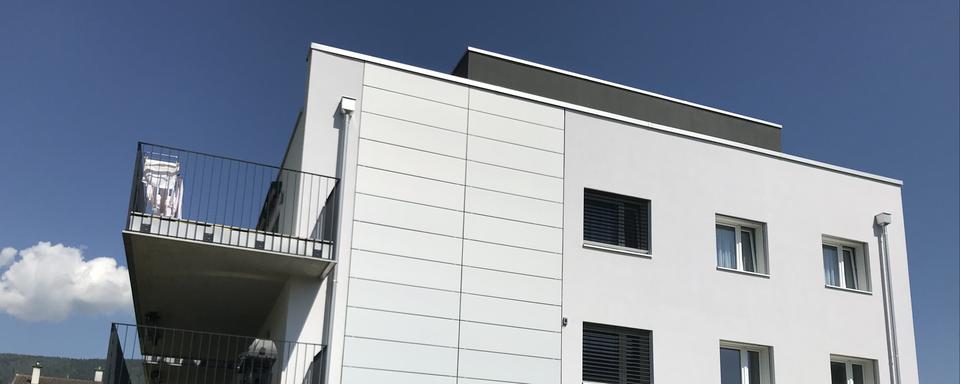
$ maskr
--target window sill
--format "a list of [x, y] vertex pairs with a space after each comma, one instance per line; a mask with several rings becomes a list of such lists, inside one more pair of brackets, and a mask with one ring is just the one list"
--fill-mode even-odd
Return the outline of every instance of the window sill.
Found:
[[841, 291], [856, 293], [866, 295], [872, 295], [872, 292], [863, 290], [847, 288], [843, 287], [828, 285], [830, 284], [825, 284], [825, 288]]
[[652, 258], [652, 254], [649, 252], [636, 249], [615, 246], [606, 244], [587, 241], [584, 241], [583, 248], [598, 250], [629, 255], [633, 256], [637, 256], [647, 258]]
[[721, 271], [745, 275], [759, 277], [769, 279], [771, 275], [764, 273], [752, 272], [729, 268], [722, 267], [718, 266], [716, 270]]

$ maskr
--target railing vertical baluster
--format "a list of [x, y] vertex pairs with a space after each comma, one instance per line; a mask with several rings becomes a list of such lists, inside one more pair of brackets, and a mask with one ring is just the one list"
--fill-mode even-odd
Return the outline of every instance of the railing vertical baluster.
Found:
[[[239, 194], [240, 192], [239, 185], [242, 164], [233, 160], [231, 168], [232, 168], [231, 175], [233, 179], [231, 186], [233, 197], [229, 200], [230, 210], [230, 218], [228, 224], [235, 228], [239, 228], [243, 227], [243, 223], [238, 220], [237, 213], [237, 204], [239, 201]], [[230, 244], [234, 246], [234, 240], [239, 244], [240, 232], [238, 231], [232, 231]], [[234, 237], [233, 232], [237, 232]]]
[[279, 171], [280, 176], [283, 180], [281, 183], [283, 192], [282, 193], [282, 201], [281, 206], [283, 207], [280, 211], [280, 215], [279, 219], [281, 228], [278, 231], [280, 235], [280, 251], [284, 253], [284, 244], [285, 235], [289, 233], [290, 229], [288, 219], [288, 212], [289, 208], [287, 206], [292, 200], [292, 196], [288, 192], [292, 189], [288, 179], [287, 181], [288, 174], [283, 170]]
[[[180, 176], [179, 181], [182, 187], [180, 191], [180, 196], [179, 219], [190, 217], [186, 210], [189, 208], [187, 204], [186, 194], [188, 191], [187, 185], [188, 177], [186, 176], [190, 168], [191, 162], [191, 153], [187, 152], [181, 151], [180, 156]], [[184, 230], [186, 229], [185, 225], [180, 219], [178, 222], [178, 229], [176, 235], [178, 237], [183, 237]]]
[[[168, 213], [172, 208], [166, 205], [172, 201], [169, 197], [169, 191], [168, 194], [164, 196], [164, 200], [161, 205], [164, 207]], [[170, 232], [173, 226], [174, 222], [173, 220], [168, 220], [166, 227], [166, 235], [170, 237]], [[166, 151], [167, 159], [174, 159], [172, 150], [168, 148], [164, 152]], [[167, 187], [170, 187], [169, 183], [169, 179]]]
[[[155, 192], [154, 194], [159, 201], [154, 205], [161, 210], [160, 214], [155, 212], [155, 215], [161, 217], [158, 221], [158, 227], [156, 233], [164, 235], [168, 235], [164, 229], [164, 211], [166, 199], [162, 193]], [[167, 160], [166, 154], [164, 148], [155, 148], [153, 153], [162, 160]], [[154, 178], [159, 185], [164, 185], [161, 174], [155, 174]]]
[[144, 365], [145, 357], [143, 353], [143, 345], [142, 341], [140, 337], [139, 329], [135, 327], [132, 327], [135, 335], [138, 335], [132, 341], [132, 351], [134, 354], [134, 358], [136, 358], [138, 354], [140, 358], [140, 370], [145, 382], [148, 377], [145, 366]]
[[[238, 205], [241, 200], [240, 194], [242, 192], [240, 184], [240, 180], [242, 175], [242, 168], [243, 164], [238, 162], [234, 162], [236, 170], [233, 185], [233, 192], [234, 196], [231, 205], [231, 224], [235, 227], [245, 227], [244, 223], [239, 219], [238, 210]], [[238, 244], [239, 242], [239, 236], [238, 238]]]
[[285, 357], [284, 343], [278, 340], [271, 340], [274, 344], [275, 354], [276, 354], [274, 363], [270, 368], [271, 375], [270, 379], [270, 383], [279, 384], [283, 373]]
[[208, 380], [204, 380], [210, 383], [217, 383], [217, 378], [219, 374], [221, 358], [220, 353], [220, 346], [222, 335], [216, 334], [211, 334], [211, 353], [207, 359], [208, 363], [208, 367], [207, 371], [213, 376]]
[[189, 380], [190, 376], [190, 372], [193, 371], [193, 377], [196, 378], [197, 376], [197, 372], [199, 368], [197, 362], [199, 359], [199, 354], [193, 351], [193, 339], [194, 333], [190, 332], [190, 368], [187, 372], [186, 375]]
[[194, 367], [194, 372], [192, 384], [199, 382], [200, 371], [203, 369], [204, 361], [202, 352], [203, 348], [204, 335], [200, 333], [197, 333], [198, 340], [197, 341], [197, 348], [195, 354], [195, 360], [197, 361]]
[[278, 373], [276, 379], [278, 383], [284, 383], [286, 378], [289, 377], [290, 369], [290, 344], [286, 343], [278, 342], [279, 347], [283, 348], [283, 359], [278, 358], [278, 363], [282, 361], [282, 364], [279, 364]]
[[287, 179], [287, 174], [283, 169], [278, 172], [278, 178], [282, 180], [280, 183], [281, 187], [281, 195], [280, 210], [278, 220], [279, 225], [277, 231], [279, 235], [278, 238], [279, 241], [278, 248], [280, 252], [284, 252], [284, 242], [285, 236], [289, 231], [289, 224], [287, 221], [287, 214], [289, 201], [291, 200], [289, 194], [290, 187], [289, 182]]
[[[121, 342], [123, 354], [131, 354], [131, 357], [135, 357], [134, 356], [135, 351], [129, 349], [127, 344], [129, 328], [128, 326], [123, 326], [124, 332], [123, 340]], [[123, 366], [123, 370], [130, 371], [129, 367], [126, 362], [129, 360], [125, 355], [122, 362], [120, 362]], [[120, 374], [120, 372], [111, 372], [111, 374]]]
[[111, 343], [117, 342], [118, 353], [106, 372], [105, 383], [119, 383], [125, 371], [130, 383], [143, 384], [203, 383], [244, 384], [287, 384], [314, 383], [313, 379], [322, 374], [322, 355], [325, 345], [282, 340], [260, 339], [254, 337], [151, 326], [114, 323], [111, 327]]
[[223, 218], [219, 222], [222, 226], [224, 231], [222, 235], [221, 234], [222, 243], [229, 244], [229, 237], [226, 230], [231, 224], [229, 216], [229, 205], [231, 189], [232, 175], [232, 162], [228, 161], [221, 161], [222, 167], [227, 169], [223, 171], [223, 176], [225, 180], [222, 184], [223, 190], [221, 196], [220, 194], [223, 207], [221, 213]]
[[[304, 237], [311, 240], [315, 237], [314, 233], [317, 229], [319, 213], [319, 202], [315, 208], [313, 203], [315, 199], [314, 190], [314, 182], [318, 180], [311, 176], [306, 176], [310, 181], [310, 192], [308, 198], [308, 226], [306, 234]], [[311, 250], [311, 254], [307, 254], [304, 256], [313, 256], [312, 250], [315, 245], [312, 241], [309, 243], [310, 247], [305, 247], [305, 252], [308, 248]], [[314, 213], [314, 209], [318, 209], [318, 213]], [[319, 191], [319, 186], [316, 187]]]
[[260, 210], [255, 216], [257, 221], [258, 228], [257, 229], [265, 231], [269, 230], [269, 223], [265, 221], [262, 225], [262, 228], [258, 226], [261, 226], [260, 219], [269, 220], [264, 216], [268, 214], [268, 206], [267, 197], [271, 188], [269, 183], [265, 184], [263, 183], [262, 174], [264, 169], [257, 167], [254, 174], [255, 186], [266, 186], [263, 198], [259, 198], [256, 187], [253, 188], [254, 195], [251, 201], [254, 204], [261, 200], [263, 205]]
[[[201, 181], [199, 197], [199, 207], [205, 207], [202, 214], [198, 214], [197, 221], [204, 222], [209, 222], [210, 196], [209, 198], [211, 189], [208, 185], [210, 181], [208, 176], [207, 167], [210, 166], [208, 157], [204, 156], [202, 158], [202, 164], [200, 168], [201, 172], [201, 176], [198, 181]], [[205, 204], [204, 200], [204, 194], [207, 198]], [[206, 194], [203, 193], [205, 190]]]
[[288, 172], [288, 178], [292, 179], [291, 183], [293, 195], [291, 208], [288, 212], [291, 223], [287, 238], [287, 253], [295, 253], [293, 240], [298, 233], [299, 228], [299, 224], [297, 221], [298, 216], [297, 216], [300, 209], [299, 200], [301, 195], [300, 190], [300, 185], [298, 175], [292, 172]]
[[[296, 358], [297, 346], [293, 343], [288, 343], [288, 345], [291, 350], [287, 359], [288, 361], [286, 373], [284, 376], [284, 381], [285, 383], [289, 382], [291, 377], [296, 377], [298, 370], [298, 362]], [[292, 362], [292, 369], [290, 369], [290, 362]]]
[[179, 335], [179, 344], [176, 349], [176, 354], [180, 364], [176, 371], [175, 380], [176, 383], [182, 383], [181, 379], [180, 379], [183, 373], [188, 367], [186, 358], [187, 354], [183, 347], [185, 335], [185, 331], [179, 330], [181, 331], [174, 331], [174, 333]]
[[216, 355], [213, 351], [216, 339], [216, 334], [207, 334], [208, 343], [207, 352], [205, 355], [206, 367], [204, 374], [203, 383], [212, 383], [209, 377], [211, 369], [213, 365], [212, 362], [216, 360]]
[[[240, 347], [242, 344], [238, 336], [231, 336], [227, 346], [229, 351], [233, 351], [234, 354], [227, 361], [226, 369], [228, 373], [236, 371], [239, 363], [239, 362], [236, 360], [240, 358], [239, 353], [243, 353]], [[236, 346], [233, 344], [236, 343]]]
[[[225, 170], [223, 171], [223, 175], [226, 180], [223, 184], [223, 191], [220, 199], [223, 205], [222, 214], [223, 218], [219, 220], [225, 231], [233, 225], [232, 220], [229, 216], [230, 212], [230, 205], [232, 188], [233, 172], [233, 162], [229, 161], [221, 161]], [[231, 239], [226, 232], [222, 235], [223, 243], [230, 244]]]
[[306, 351], [307, 345], [298, 345], [299, 353], [301, 357], [302, 361], [302, 377], [299, 373], [297, 377], [300, 378], [300, 382], [302, 383], [304, 378], [306, 378], [309, 373], [307, 358], [308, 353]]
[[[194, 200], [201, 194], [195, 192], [198, 191], [202, 191], [202, 172], [199, 178], [197, 176], [197, 171], [200, 167], [197, 163], [198, 154], [192, 154], [191, 179], [192, 186], [196, 186], [196, 191], [192, 187], [190, 191], [186, 192], [190, 194], [191, 211], [189, 211], [192, 215], [183, 217], [187, 218], [199, 216], [199, 210], [197, 206], [200, 202]], [[195, 237], [195, 233], [192, 235], [186, 235], [190, 238]], [[188, 224], [188, 230], [190, 228]]]
[[279, 377], [280, 383], [286, 383], [290, 381], [290, 378], [295, 376], [296, 366], [294, 344], [296, 343], [280, 343], [283, 345], [285, 352], [284, 364], [282, 366], [282, 372]]
[[[125, 230], [140, 231], [149, 227], [151, 234], [202, 241], [206, 241], [205, 231], [214, 231], [213, 242], [248, 248], [258, 247], [257, 237], [265, 239], [261, 246], [267, 250], [310, 257], [317, 256], [332, 259], [335, 254], [333, 234], [340, 211], [339, 202], [340, 182], [335, 178], [299, 171], [139, 142], [135, 158]], [[166, 334], [167, 341], [179, 344], [155, 346], [165, 352], [179, 356], [160, 355], [155, 367], [174, 381], [188, 380], [189, 373], [199, 373], [199, 368], [184, 356], [194, 349], [183, 350], [187, 342], [185, 333]], [[144, 166], [149, 159], [176, 163], [179, 167], [181, 188], [178, 201], [167, 196], [172, 190], [160, 191], [153, 187], [149, 197], [146, 192], [146, 185], [176, 188], [172, 185], [159, 185], [167, 176], [153, 170], [147, 171]], [[295, 367], [289, 377], [297, 377], [307, 373], [306, 357], [301, 357], [277, 363], [281, 370], [287, 365]], [[285, 345], [280, 353], [303, 353], [304, 347]], [[203, 360], [202, 364], [217, 364], [221, 370], [228, 360]], [[166, 361], [164, 357], [184, 359], [178, 367], [164, 366], [176, 362]], [[154, 209], [150, 202], [167, 209]], [[180, 208], [176, 215], [168, 214], [175, 208]], [[219, 341], [232, 343], [233, 339], [223, 339]], [[180, 206], [166, 207], [168, 203]], [[212, 380], [218, 381], [218, 372]]]
[[[221, 354], [221, 348], [226, 336], [220, 335], [216, 335], [216, 351], [214, 354], [214, 359], [213, 359], [216, 363], [217, 367], [214, 371], [214, 376], [212, 381], [216, 383], [219, 373], [222, 369], [221, 364], [225, 359]], [[225, 354], [228, 352], [224, 349], [223, 353]]]
[[[166, 376], [173, 367], [172, 364], [172, 359], [167, 347], [170, 341], [166, 330], [157, 330], [157, 339], [160, 343], [157, 343], [157, 353], [159, 358], [157, 379], [158, 383], [166, 382], [167, 380]], [[166, 371], [166, 374], [163, 372]]]
[[213, 158], [208, 158], [208, 162], [210, 163], [209, 173], [207, 177], [208, 183], [207, 190], [208, 188], [207, 200], [206, 204], [208, 208], [208, 214], [204, 221], [208, 223], [212, 223], [215, 222], [216, 212], [216, 206], [215, 201], [217, 198], [214, 188], [217, 174], [217, 165]]
[[[262, 198], [258, 195], [252, 200], [255, 205], [258, 200], [263, 202], [263, 206], [257, 216], [258, 224], [259, 226], [261, 218], [263, 219], [262, 228], [257, 228], [266, 231], [270, 231], [269, 214], [269, 203], [267, 200], [272, 186], [268, 183], [263, 183], [263, 173], [265, 169], [257, 167], [255, 170], [256, 185], [267, 185]], [[257, 192], [255, 188], [253, 192]]]
[[233, 168], [233, 162], [229, 161], [222, 161], [227, 169], [224, 173], [226, 177], [226, 181], [224, 184], [223, 198], [221, 199], [223, 202], [223, 218], [220, 222], [223, 228], [223, 234], [221, 235], [222, 243], [227, 244], [232, 244], [233, 231], [228, 229], [232, 227], [232, 218], [229, 216], [230, 212], [230, 197], [232, 190]]
[[[203, 203], [202, 199], [204, 190], [205, 176], [205, 172], [204, 168], [205, 162], [205, 157], [195, 154], [195, 159], [193, 167], [193, 185], [195, 190], [191, 192], [191, 200], [194, 201], [193, 218], [197, 219], [197, 221], [202, 221], [202, 213]], [[196, 238], [196, 228], [194, 228], [194, 233], [190, 238]]]
[[[248, 188], [250, 188], [249, 183], [247, 183], [248, 170], [249, 164], [243, 163], [241, 174], [244, 180], [240, 181], [238, 180], [239, 188], [242, 193], [239, 202], [239, 211], [240, 213], [239, 226], [250, 229], [253, 228], [246, 220], [246, 214], [248, 210], [246, 205]], [[250, 232], [247, 232], [247, 239], [249, 244]]]
[[[216, 191], [214, 194], [216, 197], [216, 204], [214, 208], [215, 215], [212, 220], [214, 224], [214, 242], [222, 243], [223, 237], [223, 225], [224, 220], [221, 217], [222, 211], [221, 206], [224, 200], [222, 190], [224, 177], [225, 173], [223, 169], [224, 165], [224, 161], [217, 161], [218, 168], [217, 169], [217, 178], [216, 176], [217, 184]], [[221, 230], [219, 242], [217, 240], [216, 231], [219, 227]]]

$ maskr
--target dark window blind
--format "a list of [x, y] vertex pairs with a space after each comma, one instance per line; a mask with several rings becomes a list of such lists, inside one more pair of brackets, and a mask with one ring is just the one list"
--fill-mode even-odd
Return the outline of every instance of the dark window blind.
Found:
[[584, 323], [583, 336], [583, 366], [582, 381], [615, 384], [652, 384], [652, 356], [651, 331], [588, 323]]
[[584, 192], [584, 240], [589, 241], [649, 251], [650, 247], [649, 229], [650, 217], [649, 213], [650, 201], [643, 199], [587, 189]]

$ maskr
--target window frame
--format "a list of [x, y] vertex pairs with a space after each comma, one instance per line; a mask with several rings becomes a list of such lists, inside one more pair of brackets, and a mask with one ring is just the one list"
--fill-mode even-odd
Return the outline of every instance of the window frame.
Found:
[[[823, 235], [821, 243], [821, 259], [826, 265], [826, 257], [823, 252], [823, 247], [830, 247], [835, 249], [837, 253], [837, 267], [836, 265], [838, 285], [831, 285], [827, 279], [827, 270], [824, 268], [824, 283], [827, 288], [837, 289], [872, 294], [872, 286], [867, 244], [862, 242], [827, 235]], [[853, 252], [852, 260], [854, 272], [853, 277], [855, 283], [853, 287], [848, 286], [846, 273], [849, 267], [844, 259], [844, 250], [849, 250]]]
[[[581, 338], [584, 339], [589, 331], [602, 333], [615, 334], [622, 342], [622, 338], [627, 336], [646, 337], [649, 348], [645, 351], [648, 357], [647, 366], [649, 373], [649, 379], [650, 383], [655, 383], [654, 356], [654, 343], [652, 330], [599, 323], [585, 321], [581, 323]], [[629, 351], [621, 345], [617, 357], [618, 361], [617, 374], [619, 377], [617, 384], [625, 383], [626, 375], [625, 369], [629, 366], [628, 357], [625, 352]], [[605, 382], [587, 380], [583, 377], [586, 371], [583, 357], [586, 355], [585, 350], [587, 342], [581, 342], [581, 382], [588, 383], [604, 384]]]
[[867, 359], [844, 356], [836, 355], [831, 355], [829, 361], [830, 365], [828, 367], [832, 377], [832, 364], [835, 363], [844, 364], [845, 368], [846, 384], [855, 384], [853, 373], [853, 365], [861, 365], [863, 376], [863, 384], [877, 384], [878, 382], [876, 368], [876, 360]]
[[[772, 347], [767, 346], [722, 340], [719, 343], [718, 353], [721, 349], [729, 349], [738, 350], [740, 354], [741, 384], [770, 384], [774, 383], [773, 376]], [[760, 370], [760, 383], [750, 383], [749, 374], [749, 352], [756, 352], [759, 354]], [[720, 373], [722, 376], [722, 365], [720, 365]]]
[[[762, 222], [734, 217], [720, 214], [716, 214], [714, 230], [716, 240], [716, 227], [721, 226], [735, 229], [736, 248], [735, 267], [733, 268], [722, 266], [720, 261], [719, 248], [715, 249], [716, 262], [718, 270], [722, 270], [769, 277], [770, 273], [769, 260], [767, 249], [767, 243], [766, 224]], [[755, 271], [749, 271], [744, 268], [745, 263], [744, 261], [742, 235], [743, 229], [752, 229], [754, 240], [753, 238], [754, 261]]]
[[[627, 195], [591, 188], [583, 188], [583, 197], [581, 237], [583, 241], [583, 247], [587, 248], [614, 252], [632, 255], [636, 256], [651, 257], [653, 248], [653, 225], [652, 200], [645, 198]], [[617, 203], [624, 204], [645, 204], [646, 214], [642, 219], [646, 221], [646, 229], [645, 233], [637, 233], [646, 237], [647, 248], [637, 248], [616, 244], [593, 240], [586, 239], [586, 201], [588, 198], [588, 194]], [[625, 227], [620, 229], [625, 231]]]

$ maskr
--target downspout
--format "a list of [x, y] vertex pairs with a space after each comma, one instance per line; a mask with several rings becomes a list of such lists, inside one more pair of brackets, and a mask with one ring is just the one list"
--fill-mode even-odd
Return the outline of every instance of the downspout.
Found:
[[324, 333], [323, 340], [324, 346], [322, 368], [320, 383], [326, 383], [328, 375], [330, 371], [329, 366], [331, 355], [329, 349], [332, 338], [332, 332], [334, 316], [336, 293], [339, 265], [339, 254], [342, 214], [342, 209], [344, 201], [344, 179], [347, 169], [347, 151], [349, 139], [349, 129], [353, 114], [356, 108], [356, 100], [345, 96], [341, 98], [338, 110], [343, 122], [338, 143], [337, 171], [337, 189], [336, 224], [333, 237], [336, 241], [334, 248], [334, 258], [338, 263], [327, 276], [328, 280], [326, 296], [326, 306], [324, 314]]
[[888, 353], [890, 369], [891, 380], [893, 384], [900, 384], [901, 382], [896, 321], [892, 287], [891, 260], [889, 251], [887, 227], [892, 221], [892, 215], [888, 213], [880, 213], [875, 216], [875, 223], [879, 227], [882, 246], [880, 258], [883, 265], [884, 270], [882, 275], [883, 279], [883, 292], [884, 306], [886, 317]]

